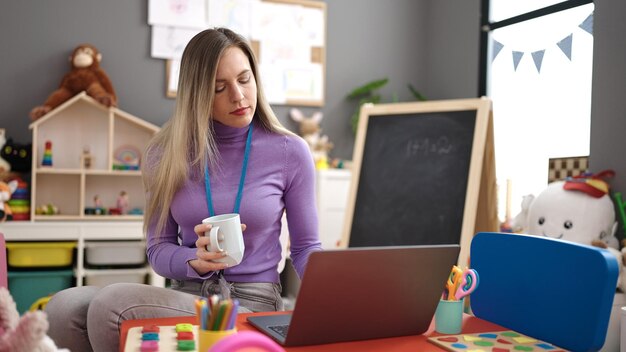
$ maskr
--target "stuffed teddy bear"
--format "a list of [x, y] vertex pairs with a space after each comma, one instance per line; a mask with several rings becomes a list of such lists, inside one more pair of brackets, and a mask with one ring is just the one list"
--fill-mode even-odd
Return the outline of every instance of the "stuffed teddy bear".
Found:
[[620, 274], [618, 278], [617, 287], [626, 293], [626, 278], [622, 278], [624, 271], [623, 255], [619, 248], [619, 243], [615, 235], [618, 225], [616, 221], [614, 206], [609, 194], [608, 184], [602, 179], [614, 176], [613, 170], [607, 170], [594, 175], [585, 174], [574, 178], [553, 182], [536, 197], [532, 195], [525, 196], [522, 202], [522, 210], [513, 221], [513, 231], [527, 234], [555, 238], [598, 247], [608, 250], [617, 260]]
[[319, 125], [324, 115], [319, 111], [314, 113], [311, 117], [306, 117], [299, 109], [293, 108], [290, 111], [290, 115], [292, 119], [300, 124], [299, 129], [300, 134], [309, 146], [317, 167], [320, 168], [328, 168], [328, 152], [334, 147], [333, 143], [329, 141], [327, 135], [321, 135], [321, 129]]
[[59, 88], [50, 95], [42, 106], [37, 106], [30, 111], [30, 116], [33, 121], [36, 120], [82, 91], [86, 91], [87, 94], [102, 104], [108, 107], [113, 106], [117, 106], [117, 98], [115, 92], [107, 74], [99, 66], [102, 56], [100, 52], [92, 45], [88, 44], [81, 44], [74, 49], [70, 57], [71, 71], [64, 76]]
[[33, 311], [25, 313], [20, 319], [15, 302], [9, 292], [5, 287], [0, 287], [0, 352], [70, 352], [66, 349], [59, 349], [51, 338], [46, 335], [49, 326], [46, 315], [43, 311]]

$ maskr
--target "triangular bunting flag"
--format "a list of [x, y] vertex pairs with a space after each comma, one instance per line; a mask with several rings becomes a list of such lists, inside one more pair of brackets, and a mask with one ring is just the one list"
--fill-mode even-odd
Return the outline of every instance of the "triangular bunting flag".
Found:
[[538, 73], [540, 72], [543, 58], [544, 57], [545, 49], [543, 50], [541, 50], [533, 52], [532, 53], [533, 60], [537, 69]]
[[581, 28], [586, 31], [590, 34], [593, 35], [593, 12], [578, 26]]
[[514, 67], [515, 72], [517, 68], [519, 63], [521, 60], [524, 54], [524, 52], [514, 51], [512, 53], [513, 57]]
[[504, 46], [503, 44], [497, 41], [492, 39], [492, 50], [493, 48], [492, 55], [492, 62], [494, 61], [496, 57]]
[[567, 57], [571, 62], [572, 41], [573, 34], [570, 34], [570, 35], [566, 37], [557, 43], [557, 45]]

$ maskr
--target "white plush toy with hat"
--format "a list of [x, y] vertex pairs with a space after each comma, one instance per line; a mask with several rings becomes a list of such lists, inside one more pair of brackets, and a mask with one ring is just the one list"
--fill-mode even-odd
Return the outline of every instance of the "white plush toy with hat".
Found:
[[593, 175], [586, 174], [578, 177], [550, 183], [547, 188], [536, 197], [529, 195], [525, 197], [522, 203], [522, 212], [513, 220], [513, 231], [527, 234], [555, 238], [603, 248], [611, 252], [617, 260], [620, 274], [618, 280], [617, 287], [626, 293], [626, 278], [622, 278], [624, 265], [622, 254], [619, 249], [619, 243], [615, 235], [618, 224], [616, 220], [614, 206], [610, 196], [608, 185], [603, 179], [615, 176], [611, 169]]

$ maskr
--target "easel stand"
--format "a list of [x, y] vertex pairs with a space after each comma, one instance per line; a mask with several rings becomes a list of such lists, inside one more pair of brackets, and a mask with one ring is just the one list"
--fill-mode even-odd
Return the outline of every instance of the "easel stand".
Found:
[[497, 196], [492, 111], [491, 100], [484, 98], [385, 104], [365, 104], [361, 109], [354, 151], [351, 186], [345, 218], [342, 246], [351, 247], [444, 244], [461, 244], [458, 266], [469, 266], [470, 246], [474, 235], [479, 232], [496, 232], [499, 228], [497, 213]]
[[[474, 232], [468, 243], [462, 243], [460, 259], [464, 253], [463, 249], [469, 250], [473, 235], [480, 232], [497, 232], [499, 229], [499, 221], [497, 213], [497, 187], [495, 165], [495, 155], [493, 125], [493, 114], [491, 109], [489, 115], [484, 152], [480, 182], [480, 187], [478, 195], [477, 210], [475, 220]], [[468, 261], [464, 261], [465, 265], [469, 266], [469, 253], [467, 253]], [[460, 260], [459, 264], [464, 264]]]

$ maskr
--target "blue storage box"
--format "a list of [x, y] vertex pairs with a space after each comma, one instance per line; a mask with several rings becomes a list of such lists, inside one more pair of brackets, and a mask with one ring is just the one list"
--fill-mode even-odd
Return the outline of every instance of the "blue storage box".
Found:
[[16, 303], [18, 311], [22, 314], [29, 310], [32, 304], [41, 298], [55, 293], [62, 290], [73, 286], [73, 273], [71, 269], [69, 270], [39, 271], [23, 271], [19, 272], [11, 271], [8, 272], [8, 284], [9, 290]]

